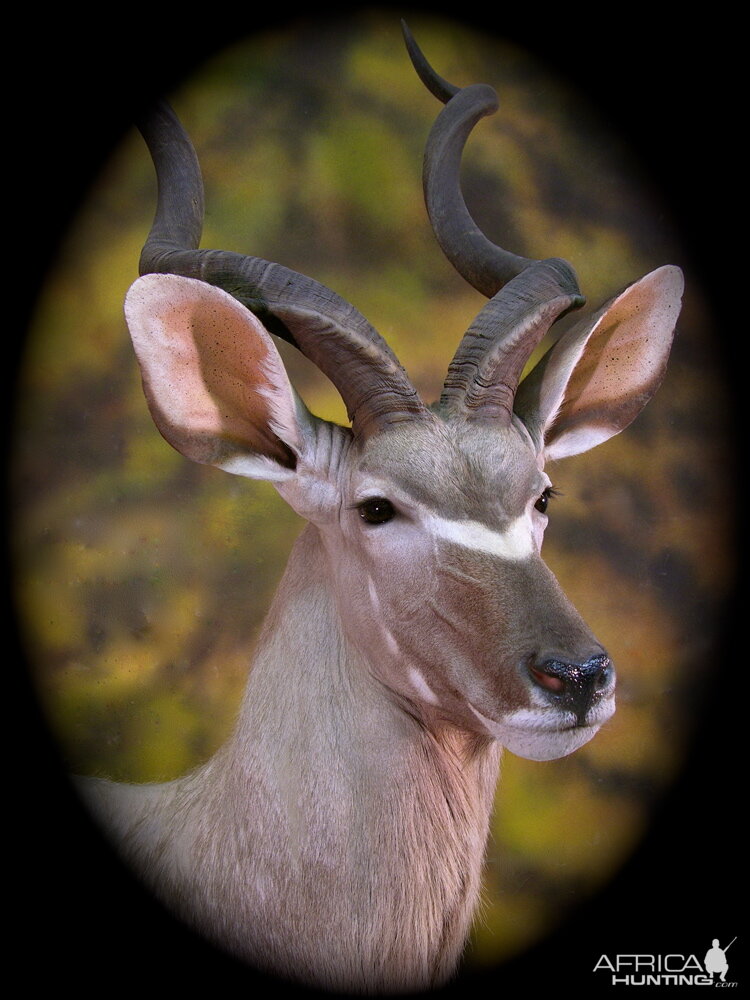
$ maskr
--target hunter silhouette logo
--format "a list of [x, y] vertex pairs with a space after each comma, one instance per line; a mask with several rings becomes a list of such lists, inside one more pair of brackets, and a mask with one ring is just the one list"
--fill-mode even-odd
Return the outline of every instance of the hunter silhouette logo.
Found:
[[706, 954], [704, 962], [706, 972], [713, 978], [714, 974], [718, 973], [721, 982], [725, 982], [728, 969], [728, 962], [726, 957], [726, 953], [729, 949], [736, 939], [736, 935], [725, 948], [720, 948], [719, 939], [713, 939], [712, 946]]
[[694, 954], [681, 954], [677, 953], [659, 954], [632, 953], [628, 954], [601, 955], [592, 971], [610, 973], [610, 984], [631, 986], [658, 985], [734, 987], [738, 983], [725, 981], [729, 967], [726, 953], [736, 939], [736, 935], [723, 949], [718, 938], [713, 939], [711, 948], [706, 952], [703, 962]]

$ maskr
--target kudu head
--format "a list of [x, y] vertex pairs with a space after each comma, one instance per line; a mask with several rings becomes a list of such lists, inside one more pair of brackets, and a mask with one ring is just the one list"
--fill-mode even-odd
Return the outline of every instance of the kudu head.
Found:
[[[425, 406], [385, 341], [355, 309], [319, 283], [271, 262], [221, 251], [198, 250], [202, 220], [202, 185], [194, 150], [171, 111], [163, 105], [142, 128], [156, 165], [159, 182], [158, 212], [141, 260], [141, 275], [127, 295], [126, 311], [151, 412], [163, 436], [187, 457], [241, 475], [269, 480], [297, 511], [319, 527], [344, 632], [377, 683], [428, 725], [449, 725], [489, 738], [530, 759], [552, 759], [571, 752], [591, 738], [614, 711], [614, 670], [606, 653], [567, 599], [540, 556], [552, 487], [544, 463], [588, 450], [624, 429], [642, 409], [663, 378], [680, 304], [683, 276], [672, 266], [648, 274], [561, 336], [528, 376], [520, 378], [530, 354], [557, 319], [583, 303], [571, 265], [559, 259], [534, 261], [513, 255], [488, 241], [472, 221], [461, 195], [458, 172], [464, 144], [477, 120], [497, 109], [496, 94], [487, 86], [453, 87], [435, 74], [406, 30], [411, 59], [426, 86], [445, 104], [428, 139], [423, 176], [429, 217], [444, 253], [463, 277], [490, 299], [461, 340], [437, 405]], [[345, 401], [352, 426], [344, 428], [311, 416], [291, 386], [270, 333], [295, 345], [331, 379]]]

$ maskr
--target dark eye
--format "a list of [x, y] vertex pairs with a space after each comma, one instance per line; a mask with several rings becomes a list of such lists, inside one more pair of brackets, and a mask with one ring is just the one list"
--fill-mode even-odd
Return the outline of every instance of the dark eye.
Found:
[[395, 510], [390, 501], [384, 498], [373, 498], [365, 501], [358, 505], [358, 510], [361, 518], [369, 524], [382, 524], [392, 519], [395, 515]]
[[534, 506], [536, 510], [542, 513], [546, 512], [548, 505], [550, 499], [559, 493], [551, 486], [546, 488], [537, 500]]

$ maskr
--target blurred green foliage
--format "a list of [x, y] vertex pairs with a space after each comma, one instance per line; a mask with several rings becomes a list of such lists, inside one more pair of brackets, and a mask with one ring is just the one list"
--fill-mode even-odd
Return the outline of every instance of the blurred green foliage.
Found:
[[[162, 442], [147, 412], [121, 309], [156, 202], [152, 167], [139, 136], [128, 135], [83, 207], [38, 307], [20, 384], [14, 460], [16, 589], [39, 692], [70, 768], [135, 781], [167, 780], [207, 758], [228, 735], [244, 684], [253, 641], [300, 524], [270, 487], [190, 464]], [[731, 573], [725, 479], [726, 429], [716, 343], [696, 279], [688, 270], [688, 294], [670, 372], [662, 390], [633, 428], [613, 441], [551, 472], [564, 496], [555, 503], [546, 543], [547, 562], [619, 665], [619, 713], [592, 744], [562, 762], [533, 763], [505, 756], [488, 863], [486, 902], [469, 961], [495, 961], [529, 944], [615, 871], [639, 839], [653, 803], [678, 768]], [[435, 245], [423, 208], [420, 173], [424, 141], [439, 106], [415, 78], [394, 19], [364, 13], [340, 22], [301, 21], [284, 31], [250, 38], [205, 65], [171, 98], [193, 139], [206, 177], [207, 217], [203, 244], [265, 256], [311, 275], [354, 303], [391, 343], [425, 398], [434, 399], [457, 342], [484, 301], [453, 272]], [[585, 103], [528, 54], [454, 24], [418, 17], [411, 26], [439, 72], [455, 83], [490, 82], [501, 94], [501, 112], [477, 127], [465, 154], [464, 191], [476, 219], [489, 236], [522, 254], [570, 258], [593, 305], [656, 265], [686, 262], [628, 152]], [[293, 380], [314, 413], [343, 422], [343, 407], [327, 380], [284, 346]]]

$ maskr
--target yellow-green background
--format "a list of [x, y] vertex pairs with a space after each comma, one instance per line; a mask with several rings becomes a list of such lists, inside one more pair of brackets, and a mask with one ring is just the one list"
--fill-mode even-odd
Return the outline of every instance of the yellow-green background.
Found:
[[[590, 745], [564, 761], [537, 764], [505, 756], [487, 867], [486, 902], [468, 960], [493, 963], [533, 942], [619, 868], [646, 828], [653, 805], [678, 770], [702, 682], [708, 683], [717, 618], [730, 583], [726, 421], [717, 345], [700, 286], [648, 179], [648, 171], [577, 93], [525, 53], [456, 24], [420, 17], [411, 26], [436, 69], [454, 83], [488, 82], [501, 93], [502, 111], [476, 128], [465, 157], [465, 193], [476, 219], [490, 236], [521, 254], [568, 257], [592, 306], [653, 267], [672, 261], [687, 268], [688, 293], [667, 381], [634, 427], [608, 444], [551, 470], [562, 497], [555, 501], [545, 546], [546, 559], [615, 660], [620, 676], [619, 713]], [[71, 770], [136, 781], [169, 779], [205, 759], [227, 737], [242, 689], [254, 638], [300, 523], [269, 487], [188, 463], [164, 443], [149, 420], [121, 310], [153, 212], [155, 189], [149, 157], [135, 132], [108, 165], [71, 232], [36, 313], [20, 384], [14, 455], [16, 594], [41, 699]], [[367, 13], [341, 23], [311, 22], [251, 38], [208, 63], [171, 98], [197, 146], [206, 182], [207, 214], [203, 245], [257, 254], [312, 275], [355, 304], [390, 342], [425, 398], [434, 399], [459, 338], [484, 301], [441, 258], [423, 209], [420, 174], [423, 144], [439, 105], [418, 81], [406, 56], [396, 19]], [[312, 411], [343, 421], [343, 408], [328, 383], [285, 348], [295, 383]]]

